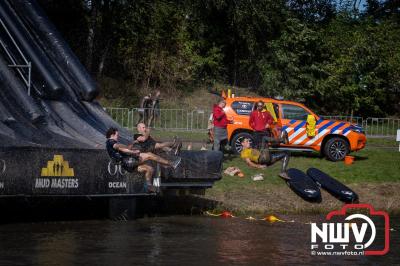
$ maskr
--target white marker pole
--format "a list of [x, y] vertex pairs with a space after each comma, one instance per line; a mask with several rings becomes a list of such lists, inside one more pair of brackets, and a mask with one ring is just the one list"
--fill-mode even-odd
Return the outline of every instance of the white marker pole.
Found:
[[397, 133], [396, 141], [399, 142], [399, 153], [400, 151], [400, 128], [399, 130], [398, 128]]

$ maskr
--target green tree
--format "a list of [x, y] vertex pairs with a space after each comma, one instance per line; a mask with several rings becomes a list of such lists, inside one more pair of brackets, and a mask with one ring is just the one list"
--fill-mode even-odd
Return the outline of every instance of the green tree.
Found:
[[279, 39], [271, 41], [269, 44], [270, 54], [266, 57], [260, 60], [258, 64], [261, 70], [263, 79], [263, 83], [259, 90], [263, 94], [271, 97], [280, 96], [288, 99], [299, 100], [305, 100], [310, 97], [314, 93], [316, 81], [321, 75], [320, 64], [321, 55], [320, 54], [320, 40], [316, 31], [306, 24], [295, 18], [291, 18], [286, 21], [284, 29]]
[[397, 98], [396, 92], [399, 82], [392, 77], [398, 77], [399, 73], [398, 63], [400, 38], [397, 24], [390, 22], [379, 23], [367, 18], [361, 21], [353, 21], [347, 17], [342, 17], [335, 21], [323, 32], [324, 48], [330, 52], [330, 58], [323, 64], [323, 71], [326, 75], [325, 79], [319, 80], [317, 88], [321, 93], [326, 111], [337, 112], [341, 110], [348, 114], [352, 112], [365, 116], [373, 115], [382, 116], [392, 112], [394, 105], [393, 100]]

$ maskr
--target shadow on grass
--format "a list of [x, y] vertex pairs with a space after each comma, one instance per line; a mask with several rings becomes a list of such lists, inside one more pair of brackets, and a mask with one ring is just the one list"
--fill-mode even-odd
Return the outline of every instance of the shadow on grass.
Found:
[[312, 158], [323, 159], [325, 160], [326, 158], [320, 154], [319, 153], [309, 152], [291, 152], [290, 155], [291, 157], [306, 158]]
[[[296, 158], [312, 158], [329, 161], [327, 158], [319, 153], [313, 152], [293, 152], [289, 154], [291, 155], [289, 156]], [[370, 158], [367, 156], [351, 155], [355, 157], [355, 161], [356, 160], [360, 161], [367, 160]], [[337, 161], [340, 162], [342, 161]]]
[[[297, 152], [292, 152], [294, 153], [290, 153], [290, 157], [297, 158], [314, 158], [322, 160], [327, 160], [326, 158], [317, 153], [313, 153], [303, 152], [305, 153]], [[238, 158], [240, 158], [240, 154], [235, 154], [232, 152], [227, 151], [224, 154], [223, 162], [226, 163], [232, 162], [234, 160]], [[278, 151], [271, 151], [271, 153], [276, 153], [280, 151]]]
[[367, 156], [363, 156], [353, 155], [355, 160], [356, 161], [360, 161], [367, 160], [370, 158]]
[[235, 159], [241, 156], [233, 154], [227, 153], [229, 154], [224, 154], [223, 161], [224, 163], [233, 161]]

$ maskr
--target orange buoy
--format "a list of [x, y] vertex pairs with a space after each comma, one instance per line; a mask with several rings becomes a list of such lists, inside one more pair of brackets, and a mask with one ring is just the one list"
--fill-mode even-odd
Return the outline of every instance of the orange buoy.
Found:
[[354, 160], [354, 156], [346, 155], [348, 156], [345, 156], [344, 162], [346, 165], [350, 165], [353, 164]]
[[271, 215], [267, 216], [263, 219], [272, 223], [279, 221], [280, 222], [284, 222], [284, 221], [279, 219], [275, 216], [274, 215]]
[[232, 213], [228, 211], [223, 211], [220, 216], [223, 218], [230, 218], [234, 217]]

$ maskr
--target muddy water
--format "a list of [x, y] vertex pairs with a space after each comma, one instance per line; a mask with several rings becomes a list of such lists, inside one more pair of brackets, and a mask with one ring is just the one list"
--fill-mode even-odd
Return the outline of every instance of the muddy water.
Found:
[[14, 224], [0, 225], [0, 265], [288, 265], [292, 264], [301, 265], [319, 264], [324, 265], [394, 265], [400, 262], [399, 250], [400, 236], [399, 217], [391, 217], [391, 226], [395, 231], [391, 231], [391, 250], [389, 254], [382, 257], [352, 256], [310, 256], [310, 226], [303, 222], [321, 220], [320, 216], [293, 216], [288, 218], [299, 221], [295, 223], [276, 223], [272, 224], [262, 221], [251, 221], [239, 218], [233, 219], [227, 219], [199, 216], [171, 216], [156, 218], [146, 218], [125, 222], [103, 221], [22, 223]]

